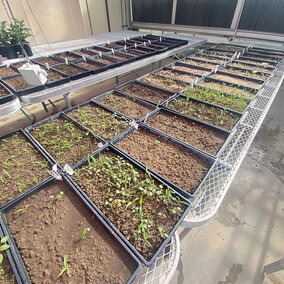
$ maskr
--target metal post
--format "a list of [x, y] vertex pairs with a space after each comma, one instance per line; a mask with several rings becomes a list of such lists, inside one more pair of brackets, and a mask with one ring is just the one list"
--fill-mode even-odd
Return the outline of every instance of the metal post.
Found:
[[173, 0], [172, 13], [171, 24], [174, 25], [175, 24], [176, 14], [177, 0]]
[[111, 32], [110, 21], [109, 15], [108, 0], [105, 0], [105, 5], [107, 18], [108, 30], [108, 32]]
[[15, 18], [13, 14], [13, 13], [8, 0], [6, 0], [7, 5], [13, 19]]
[[[245, 4], [245, 0], [239, 0], [236, 8], [237, 11], [237, 8], [240, 4], [239, 11], [239, 12], [237, 16], [237, 22], [236, 22], [234, 34], [233, 39], [234, 40], [236, 36], [239, 24], [243, 10]], [[233, 20], [234, 22], [235, 16], [234, 14], [234, 19], [233, 19], [232, 24], [233, 26]], [[239, 2], [242, 1], [242, 3]]]
[[283, 258], [279, 260], [264, 266], [263, 269], [263, 273], [270, 274], [284, 269], [284, 258]]
[[91, 35], [94, 35], [91, 21], [90, 13], [88, 4], [88, 0], [85, 0], [87, 10], [89, 22], [90, 27]]
[[68, 109], [71, 108], [72, 108], [71, 102], [70, 101], [68, 97], [69, 93], [63, 95], [66, 105]]
[[127, 7], [126, 0], [124, 0], [124, 4], [125, 14], [125, 24], [127, 30], [128, 27], [127, 13]]

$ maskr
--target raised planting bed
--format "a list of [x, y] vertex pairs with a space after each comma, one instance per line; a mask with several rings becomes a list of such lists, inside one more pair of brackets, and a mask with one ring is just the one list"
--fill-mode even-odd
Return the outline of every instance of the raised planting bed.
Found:
[[[4, 212], [2, 224], [2, 230], [15, 241], [13, 256], [20, 272], [23, 283], [130, 283], [139, 271], [140, 265], [136, 258], [124, 244], [119, 240], [106, 223], [92, 208], [78, 197], [72, 184], [52, 180], [48, 180], [45, 184], [37, 188], [30, 194], [16, 203], [10, 205]], [[32, 239], [32, 244], [27, 241]]]
[[95, 152], [98, 148], [98, 144], [101, 140], [93, 135], [92, 133], [82, 128], [78, 125], [70, 120], [66, 115], [60, 113], [26, 128], [32, 137], [51, 157], [53, 161], [59, 163], [62, 167], [66, 164], [73, 166], [85, 158], [89, 154]]
[[68, 52], [65, 52], [54, 54], [55, 57], [58, 57], [65, 60], [66, 58], [68, 62], [72, 62], [76, 60], [81, 59], [81, 56], [77, 55], [67, 51]]
[[217, 64], [211, 62], [207, 62], [202, 60], [189, 59], [185, 59], [181, 61], [179, 61], [179, 63], [183, 63], [186, 64], [198, 66], [211, 69], [212, 71], [212, 68], [215, 68]]
[[7, 203], [33, 187], [45, 179], [49, 177], [49, 170], [51, 166], [43, 152], [39, 151], [21, 130], [18, 130], [0, 138], [0, 151], [1, 155], [0, 174], [0, 208]]
[[244, 86], [255, 89], [259, 89], [262, 86], [263, 82], [264, 81], [259, 81], [261, 82], [248, 78], [241, 78], [237, 75], [227, 75], [222, 73], [222, 71], [218, 71], [217, 73], [213, 74], [212, 74], [208, 77], [211, 78], [226, 82], [231, 83], [235, 83], [233, 84]]
[[6, 88], [0, 83], [0, 98], [3, 97], [8, 96], [6, 95], [10, 95], [10, 93], [8, 89]]
[[23, 95], [39, 91], [44, 89], [45, 87], [44, 85], [36, 86], [35, 86], [28, 84], [22, 75], [16, 75], [11, 77], [5, 78], [3, 78], [2, 81], [8, 88], [10, 90], [15, 94], [18, 95]]
[[203, 103], [182, 95], [180, 96], [169, 103], [168, 107], [173, 110], [185, 115], [196, 118], [198, 119], [227, 130], [232, 130], [238, 121], [240, 117], [238, 114], [220, 107], [216, 107], [206, 103]]
[[128, 118], [134, 120], [139, 120], [146, 116], [148, 113], [152, 112], [155, 108], [154, 106], [143, 101], [124, 94], [119, 92], [120, 91], [113, 91], [115, 92], [106, 93], [108, 94], [95, 98], [94, 100], [99, 102], [100, 103], [117, 112], [122, 114]]
[[160, 105], [170, 98], [174, 95], [174, 93], [151, 86], [145, 84], [138, 81], [128, 83], [119, 87], [119, 90], [136, 97], [138, 97], [148, 102]]
[[206, 79], [203, 81], [198, 83], [199, 86], [201, 86], [213, 89], [219, 91], [225, 92], [232, 95], [239, 96], [251, 99], [252, 98], [255, 96], [256, 92], [256, 90], [255, 89], [251, 89], [232, 84], [227, 83], [223, 83], [213, 79]]
[[89, 202], [94, 204], [95, 208], [112, 224], [115, 231], [119, 233], [126, 242], [135, 252], [140, 259], [147, 265], [151, 265], [163, 248], [167, 243], [189, 209], [188, 203], [179, 195], [174, 192], [170, 188], [154, 177], [147, 170], [146, 172], [133, 161], [111, 147], [110, 150], [105, 149], [98, 155], [93, 158], [91, 157], [80, 167], [72, 177], [81, 190], [87, 195]]
[[148, 125], [171, 136], [214, 156], [216, 156], [221, 148], [228, 137], [229, 133], [215, 128], [199, 122], [195, 120], [184, 117], [168, 110], [161, 109], [147, 120], [147, 125]]
[[38, 58], [32, 60], [33, 63], [43, 65], [41, 66], [46, 66], [46, 62], [49, 66], [57, 65], [65, 62], [64, 61], [64, 60], [59, 58], [59, 59], [55, 57], [42, 57]]
[[210, 62], [218, 64], [224, 64], [227, 60], [228, 62], [228, 58], [224, 58], [224, 59], [217, 57], [208, 56], [202, 55], [196, 55], [191, 59], [195, 59], [203, 61]]
[[10, 67], [2, 66], [4, 67], [0, 67], [0, 78], [7, 77], [19, 74], [18, 72]]
[[131, 126], [128, 120], [97, 105], [92, 101], [75, 107], [66, 111], [70, 117], [74, 119], [92, 132], [100, 137], [105, 140], [110, 140], [118, 135], [123, 132]]
[[242, 68], [247, 69], [253, 71], [264, 72], [270, 74], [271, 74], [274, 69], [273, 67], [259, 66], [257, 66], [253, 64], [247, 64], [239, 62], [233, 62], [231, 63], [230, 63], [226, 66], [233, 67]]
[[56, 70], [52, 68], [48, 69], [50, 70], [45, 70], [47, 73], [47, 82], [45, 84], [46, 86], [51, 87], [52, 87], [69, 82], [71, 78], [67, 75], [63, 73], [59, 72]]
[[271, 75], [268, 73], [261, 72], [254, 70], [245, 69], [234, 67], [225, 67], [227, 68], [223, 68], [222, 71], [223, 72], [239, 75], [244, 76], [261, 80], [265, 80], [264, 81]]
[[175, 80], [152, 74], [151, 74], [144, 77], [139, 80], [144, 83], [159, 87], [160, 88], [169, 90], [175, 92], [179, 92], [183, 90], [187, 85], [186, 83]]
[[252, 64], [256, 66], [262, 67], [266, 67], [275, 68], [276, 64], [274, 64], [267, 62], [263, 60], [257, 60], [252, 58], [252, 60], [250, 60], [250, 57], [244, 58], [246, 57], [240, 57], [239, 59], [234, 62], [247, 63], [248, 63]]
[[180, 71], [176, 71], [165, 68], [164, 69], [155, 73], [155, 74], [160, 75], [165, 77], [182, 81], [187, 83], [191, 83], [197, 79], [201, 78], [200, 77], [195, 75], [186, 73], [187, 72]]
[[75, 80], [89, 75], [90, 74], [90, 70], [87, 69], [76, 65], [72, 63], [71, 63], [67, 65], [66, 64], [55, 66], [54, 65], [54, 69], [55, 69], [71, 77], [72, 80]]
[[171, 65], [170, 68], [176, 70], [181, 71], [188, 72], [202, 76], [204, 76], [210, 73], [212, 71], [209, 69], [205, 70], [197, 67], [188, 65], [186, 67], [186, 63], [185, 65], [178, 64], [176, 63], [175, 65]]
[[73, 63], [81, 67], [91, 70], [92, 74], [96, 74], [100, 72], [106, 71], [108, 68], [108, 66], [102, 63], [93, 61], [93, 60], [88, 59], [87, 58], [85, 62], [85, 60], [81, 59], [82, 60], [76, 61]]
[[192, 88], [186, 88], [184, 92], [184, 95], [202, 101], [230, 109], [241, 113], [245, 111], [248, 106], [250, 102], [250, 100], [245, 98], [227, 94], [221, 90], [219, 91], [214, 90], [197, 86], [196, 86]]
[[135, 159], [151, 171], [156, 174], [167, 183], [188, 198], [196, 194], [209, 170], [214, 161], [214, 159], [203, 153], [197, 151], [193, 148], [170, 137], [152, 128], [140, 124], [138, 130], [131, 130], [131, 133], [125, 137], [121, 137], [114, 141], [116, 147]]

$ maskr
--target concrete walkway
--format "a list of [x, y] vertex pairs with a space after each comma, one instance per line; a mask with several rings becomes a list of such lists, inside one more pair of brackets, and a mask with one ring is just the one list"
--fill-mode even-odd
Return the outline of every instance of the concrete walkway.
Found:
[[257, 284], [262, 283], [270, 283], [277, 284], [284, 283], [284, 271], [275, 273], [269, 277], [263, 275], [261, 271], [263, 266], [284, 257], [284, 143], [284, 82], [281, 87], [257, 135], [234, 180], [222, 205], [216, 215], [204, 226], [187, 231], [180, 229], [181, 247], [181, 259], [171, 283], [186, 284], [218, 284], [249, 283]]

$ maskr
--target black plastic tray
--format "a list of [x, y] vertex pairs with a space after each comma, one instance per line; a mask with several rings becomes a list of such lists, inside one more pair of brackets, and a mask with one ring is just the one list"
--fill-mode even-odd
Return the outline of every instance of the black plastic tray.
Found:
[[[84, 131], [86, 131], [90, 133], [95, 136], [99, 144], [100, 142], [106, 145], [106, 141], [99, 137], [82, 125], [75, 120], [70, 117], [66, 114], [62, 112], [60, 112], [39, 122], [25, 128], [24, 130], [32, 141], [37, 145], [37, 147], [41, 149], [41, 151], [45, 153], [45, 155], [49, 157], [49, 160], [51, 160], [53, 164], [58, 164], [61, 169], [63, 168], [56, 160], [52, 155], [48, 153], [48, 152], [32, 134], [32, 130], [42, 125], [50, 122], [55, 119], [64, 118], [72, 122]], [[86, 157], [79, 161], [74, 165], [68, 165], [73, 168], [77, 166], [81, 162], [87, 159], [87, 157]], [[93, 152], [93, 153], [97, 153], [98, 149]]]
[[[151, 259], [148, 262], [134, 247], [124, 236], [109, 220], [95, 204], [71, 177], [66, 177], [71, 181], [81, 194], [87, 201], [104, 219], [107, 223], [113, 230], [127, 245], [143, 263], [147, 266], [151, 266], [154, 262], [163, 249], [167, 244], [179, 226], [182, 221], [189, 211], [191, 205], [189, 201], [185, 199], [182, 195], [178, 194], [175, 190], [173, 190], [178, 197], [183, 201], [187, 202], [189, 205], [179, 220], [171, 231], [168, 236], [163, 242]], [[141, 166], [141, 164], [132, 158], [125, 154], [115, 146], [109, 145], [100, 150], [100, 155], [107, 151], [110, 151], [122, 157], [127, 160], [137, 168], [145, 171], [145, 167]], [[161, 179], [154, 174], [150, 173], [151, 177], [158, 182], [164, 185], [167, 185]], [[78, 166], [78, 168], [82, 167], [88, 163], [88, 161], [85, 161]], [[99, 154], [98, 152], [96, 155], [91, 155], [96, 158]]]
[[189, 199], [195, 196], [200, 189], [204, 183], [206, 178], [207, 178], [216, 162], [216, 160], [211, 156], [206, 154], [202, 151], [185, 143], [184, 143], [177, 139], [164, 133], [157, 130], [143, 123], [139, 123], [138, 129], [142, 129], [148, 132], [156, 135], [166, 140], [170, 143], [172, 143], [181, 148], [189, 152], [194, 154], [200, 158], [208, 164], [209, 168], [207, 173], [202, 180], [193, 193], [190, 193], [181, 188], [170, 181], [150, 168], [149, 168], [141, 162], [136, 159], [119, 148], [119, 145], [115, 145], [133, 132], [136, 129], [133, 127], [126, 133], [123, 135], [121, 135], [111, 141], [110, 144], [114, 147], [121, 153], [137, 163], [142, 166], [144, 170], [148, 169], [152, 174], [162, 180], [172, 188], [182, 195], [186, 198]]
[[158, 50], [150, 49], [146, 47], [144, 45], [142, 46], [137, 46], [136, 48], [134, 47], [130, 48], [130, 50], [139, 51], [137, 52], [143, 53], [148, 56], [151, 56], [156, 54], [160, 51]]
[[[267, 56], [269, 55], [254, 54], [250, 53], [250, 51], [246, 52], [245, 52], [243, 56], [240, 57], [244, 57], [248, 58], [252, 57], [260, 57], [259, 61], [260, 60], [264, 60], [268, 62], [273, 64], [277, 64], [281, 59], [282, 58], [278, 58]], [[255, 58], [257, 59], [259, 58]]]
[[[103, 104], [99, 102], [100, 99], [106, 96], [108, 96], [114, 93], [123, 97], [125, 97], [138, 102], [139, 103], [152, 109], [152, 111], [149, 111], [148, 115], [154, 111], [155, 111], [156, 107], [152, 103], [148, 103], [145, 101], [139, 98], [123, 92], [117, 89], [110, 91], [94, 98], [92, 100], [98, 105], [110, 111], [131, 121], [135, 121], [135, 120], [128, 116], [115, 110], [110, 107]], [[137, 120], [136, 121], [138, 122], [144, 120], [146, 116], [145, 116], [141, 118]]]
[[7, 80], [18, 77], [22, 77], [22, 75], [20, 74], [18, 75], [16, 75], [4, 78], [0, 80], [3, 84], [4, 85], [14, 94], [18, 96], [20, 96], [43, 90], [45, 87], [45, 85], [35, 86], [29, 88], [18, 90], [13, 89], [6, 81]]
[[90, 75], [91, 71], [91, 70], [84, 68], [75, 64], [71, 62], [71, 63], [68, 64], [69, 65], [81, 70], [83, 72], [73, 75], [69, 75], [63, 72], [58, 69], [57, 69], [59, 66], [63, 66], [67, 64], [65, 64], [63, 64], [54, 66], [54, 68], [55, 70], [60, 72], [68, 76], [70, 76], [71, 80], [76, 80], [84, 77]]
[[[174, 62], [175, 63], [183, 64], [191, 66], [206, 68], [200, 65], [197, 64], [207, 63], [210, 64], [215, 65], [215, 67], [220, 64], [210, 61], [202, 60], [194, 58], [194, 54], [193, 57], [189, 57], [183, 58], [178, 61]], [[193, 65], [185, 62], [185, 60], [191, 60], [196, 62], [196, 65]], [[211, 68], [207, 68], [208, 69], [209, 69]], [[212, 68], [210, 69], [212, 70]]]
[[108, 50], [111, 51], [111, 49], [118, 50], [122, 48], [115, 45], [110, 43], [111, 44], [104, 44], [106, 45], [102, 46], [103, 48]]
[[[237, 60], [235, 60], [231, 63], [239, 63], [243, 65], [245, 65], [250, 67], [252, 68], [248, 68], [240, 67], [239, 68], [251, 70], [254, 70], [254, 68], [256, 65], [264, 68], [263, 66], [262, 66], [258, 64], [249, 63]], [[266, 74], [267, 73], [271, 74], [275, 68], [273, 67], [266, 67], [265, 69], [267, 70]], [[233, 66], [229, 66], [229, 65], [227, 66], [231, 68]], [[263, 71], [258, 71], [261, 72]]]
[[[176, 95], [176, 93], [174, 92], [150, 85], [139, 81], [131, 81], [116, 87], [116, 89], [125, 94], [131, 95], [132, 97], [137, 98], [143, 100], [148, 103], [159, 106], [163, 104], [170, 99]], [[160, 91], [169, 95], [168, 99], [159, 103], [158, 104], [151, 101], [147, 100], [142, 97], [140, 97], [130, 94], [123, 90], [124, 88], [132, 83], [139, 84], [139, 85], [147, 87], [151, 89]]]
[[[55, 178], [50, 178], [44, 183], [33, 188], [30, 192], [26, 194], [20, 199], [10, 204], [5, 210], [1, 212], [0, 219], [0, 224], [3, 235], [9, 236], [8, 243], [12, 246], [7, 252], [10, 256], [9, 258], [11, 266], [15, 272], [18, 282], [24, 284], [31, 283], [28, 273], [21, 257], [19, 251], [7, 224], [5, 216], [6, 212], [7, 213], [24, 200], [49, 186], [50, 186], [56, 182]], [[127, 245], [122, 241], [120, 237], [112, 228], [104, 218], [102, 218], [81, 193], [68, 178], [64, 175], [62, 177], [65, 184], [67, 185], [89, 210], [112, 237], [132, 259], [132, 261], [136, 264], [136, 268], [134, 272], [131, 276], [126, 283], [131, 284], [137, 275], [141, 268], [141, 263]]]
[[[49, 83], [46, 82], [45, 85], [46, 86], [50, 88], [53, 87], [63, 84], [64, 84], [70, 81], [71, 79], [72, 78], [64, 73], [60, 72], [60, 71], [53, 68], [51, 68], [49, 69], [58, 73], [64, 77], [64, 78], [54, 81], [53, 81]], [[45, 69], [46, 71], [46, 68]]]
[[127, 41], [120, 40], [122, 41], [117, 41], [116, 40], [115, 45], [121, 46], [123, 49], [126, 45], [126, 47], [131, 47], [135, 45], [135, 43], [126, 42], [128, 41], [126, 40]]
[[[131, 56], [135, 56], [136, 60], [139, 60], [145, 58], [149, 56], [147, 53], [144, 53], [137, 51], [133, 48], [132, 49], [124, 50], [122, 51], [125, 53], [130, 55]], [[134, 55], [135, 53], [136, 55], [136, 56]]]
[[83, 49], [72, 50], [72, 53], [77, 55], [81, 57], [82, 59], [82, 55], [78, 54], [78, 52], [82, 52], [81, 51], [86, 53], [90, 55], [84, 57], [87, 57], [85, 58], [92, 57], [98, 54], [98, 53], [90, 51], [90, 50], [86, 48], [81, 48]]
[[108, 57], [105, 53], [104, 55], [101, 56], [103, 57], [97, 56], [92, 59], [97, 63], [103, 63], [96, 60], [98, 58], [104, 58], [114, 63], [106, 65], [106, 67], [107, 65], [109, 69], [117, 67], [122, 65], [123, 63], [122, 59], [121, 61]]
[[[269, 63], [269, 64], [274, 66], [274, 68], [276, 67], [278, 63], [276, 62], [272, 62], [268, 60], [257, 59], [249, 56], [240, 56], [238, 60], [238, 61], [243, 62], [242, 59], [245, 60], [249, 60], [255, 62], [255, 65], [261, 65], [261, 63], [266, 62], [264, 63]], [[268, 67], [270, 67], [269, 65]]]
[[[104, 64], [100, 62], [98, 62], [88, 58], [87, 60], [86, 58], [86, 62], [91, 64], [95, 66], [95, 65], [100, 66], [100, 68], [92, 69], [88, 68], [88, 71], [89, 70], [90, 70], [92, 74], [96, 74], [108, 70], [108, 65]], [[75, 61], [72, 63], [78, 66], [81, 66], [76, 64], [80, 63], [85, 61], [82, 59], [80, 59]], [[86, 68], [87, 69], [85, 66], [84, 68]]]
[[[190, 118], [180, 114], [178, 114], [170, 109], [162, 108], [160, 108], [155, 112], [150, 115], [145, 123], [148, 127], [164, 135], [166, 135], [172, 138], [173, 139], [177, 140], [181, 143], [191, 147], [205, 154], [214, 158], [217, 158], [223, 150], [226, 145], [228, 141], [228, 139], [231, 134], [231, 132], [218, 127], [214, 126], [203, 121], [203, 122], [195, 118]], [[209, 128], [214, 131], [222, 134], [226, 136], [226, 138], [223, 144], [215, 155], [209, 153], [204, 150], [201, 149], [182, 140], [163, 131], [153, 127], [147, 124], [147, 122], [151, 120], [151, 118], [161, 113], [163, 113], [167, 115], [175, 116], [180, 118], [185, 119], [188, 121], [194, 122], [199, 125], [202, 125]]]
[[[129, 122], [129, 129], [131, 126], [130, 127], [131, 120], [120, 114], [101, 104], [100, 104], [93, 100], [91, 100], [66, 110], [63, 112], [79, 124], [81, 125], [81, 123], [79, 122], [74, 118], [68, 115], [68, 113], [73, 111], [79, 108], [89, 105], [95, 106], [100, 108], [106, 111], [116, 115], [124, 119]], [[95, 133], [90, 129], [86, 126], [83, 126], [90, 132], [94, 133], [95, 136], [100, 137], [100, 136]], [[101, 139], [108, 142], [109, 141], [115, 138], [116, 136], [109, 140], [106, 140], [102, 138]], [[127, 128], [125, 131], [121, 132], [118, 136], [128, 130]]]
[[[109, 52], [109, 49], [107, 49], [102, 46], [95, 46], [97, 45], [89, 47], [88, 48], [89, 50], [94, 53], [99, 54], [99, 52], [104, 53]], [[96, 50], [93, 50], [94, 49]]]
[[58, 57], [52, 56], [46, 56], [44, 57], [39, 57], [32, 60], [31, 61], [36, 64], [39, 64], [41, 66], [46, 67], [46, 65], [40, 62], [38, 62], [38, 59], [49, 57], [52, 59], [57, 61], [59, 63], [50, 65], [50, 67], [53, 66], [64, 63], [66, 61], [63, 59]]
[[76, 59], [70, 60], [68, 60], [68, 62], [72, 62], [74, 61], [82, 58], [81, 56], [74, 54], [69, 51], [64, 52], [58, 53], [57, 53], [53, 55], [55, 57], [61, 59], [63, 59], [63, 62], [65, 62], [65, 59], [64, 59], [58, 56], [63, 55], [71, 55], [75, 57], [76, 57]]
[[[17, 69], [12, 67], [13, 66], [9, 66], [9, 67], [5, 65], [4, 66], [0, 66], [0, 70], [6, 68], [10, 68], [15, 71], [19, 73]], [[19, 74], [15, 74], [13, 75], [5, 76], [1, 77], [0, 75], [0, 79], [7, 78], [17, 75]]]
[[114, 55], [118, 55], [117, 56], [121, 57], [121, 62], [122, 60], [123, 64], [127, 64], [132, 62], [136, 60], [136, 57], [132, 55], [132, 56], [124, 52], [116, 51], [113, 52], [115, 53], [108, 54], [108, 58], [109, 57], [113, 58], [110, 56]]
[[[183, 63], [182, 61], [178, 61], [173, 63], [172, 63], [166, 66], [166, 67], [171, 68], [173, 66], [179, 66], [188, 67], [194, 69], [202, 70], [204, 71], [208, 71], [208, 74], [205, 76], [209, 76], [207, 75], [212, 72], [212, 69], [201, 66], [189, 64], [187, 63]], [[184, 72], [191, 73], [186, 71], [181, 70], [182, 71]], [[173, 70], [177, 70], [175, 69], [170, 69]], [[200, 74], [199, 76], [201, 76]]]
[[284, 51], [282, 50], [277, 50], [262, 48], [253, 47], [251, 50], [254, 51], [263, 52], [267, 52], [272, 53], [270, 52], [278, 54], [281, 53], [284, 57]]
[[[225, 68], [227, 68], [235, 70], [246, 71], [246, 70], [250, 72], [254, 70], [240, 67], [230, 66], [225, 66], [227, 67], [222, 67], [222, 70], [219, 71], [223, 71], [221, 72], [228, 74], [233, 74], [229, 72], [228, 71], [227, 73]], [[270, 73], [259, 71], [255, 71], [255, 74], [265, 75], [268, 77], [264, 80], [260, 79], [257, 79], [261, 81], [266, 81], [269, 77], [272, 74]], [[246, 75], [245, 77], [247, 77]]]
[[283, 57], [284, 53], [283, 55], [275, 53], [263, 52], [258, 51], [254, 50], [250, 50], [249, 53], [250, 54], [256, 56], [258, 55], [262, 57], [267, 56], [269, 58], [275, 59], [280, 61]]
[[12, 94], [10, 90], [3, 84], [2, 84], [0, 80], [0, 88], [2, 88], [7, 91], [7, 94], [2, 96], [0, 96], [0, 105], [12, 100], [11, 98]]
[[[26, 132], [21, 129], [18, 129], [5, 135], [1, 137], [0, 138], [0, 142], [2, 139], [6, 139], [12, 136], [17, 133], [21, 133], [27, 140], [27, 141], [31, 143], [34, 148], [39, 151], [39, 152], [48, 162], [50, 166], [50, 170], [54, 163], [52, 159], [50, 159], [49, 155], [45, 154], [47, 153], [40, 148], [42, 147], [38, 147], [38, 146], [26, 133]], [[5, 209], [8, 205], [9, 207], [11, 203], [16, 201], [20, 199], [26, 194], [31, 191], [31, 188], [20, 194], [18, 196], [11, 200], [1, 206], [0, 205], [0, 210], [1, 210]], [[46, 181], [45, 180], [39, 183], [40, 184], [41, 184]]]

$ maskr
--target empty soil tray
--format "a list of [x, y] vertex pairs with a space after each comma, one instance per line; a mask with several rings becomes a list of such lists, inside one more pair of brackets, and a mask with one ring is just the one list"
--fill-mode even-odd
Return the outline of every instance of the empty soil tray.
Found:
[[0, 70], [0, 78], [11, 76], [19, 74], [19, 73], [10, 67], [1, 67]]
[[218, 64], [223, 64], [226, 60], [227, 62], [227, 58], [222, 59], [220, 58], [209, 57], [203, 56], [194, 56], [194, 59], [198, 59], [199, 60], [212, 62]]
[[180, 62], [187, 64], [194, 65], [207, 68], [211, 69], [216, 67], [217, 64], [205, 62], [206, 61], [196, 61], [188, 59], [186, 59]]
[[82, 56], [87, 57], [93, 56], [97, 53], [93, 53], [89, 51], [90, 52], [82, 50], [80, 51], [74, 51], [74, 53], [82, 57]]
[[94, 61], [102, 63], [106, 65], [112, 65], [117, 63], [113, 61], [104, 57], [96, 57], [98, 58], [94, 58]]
[[142, 103], [137, 100], [122, 95], [117, 92], [113, 92], [112, 94], [100, 98], [98, 102], [109, 107], [114, 110], [125, 115], [130, 118], [136, 120], [138, 120], [144, 117], [148, 113], [152, 112], [154, 110], [154, 106], [152, 107], [146, 105]]
[[[72, 284], [85, 283], [126, 283], [137, 268], [137, 265], [130, 256], [120, 244], [105, 228], [100, 222], [70, 188], [63, 182], [56, 182], [52, 184], [48, 183], [42, 190], [38, 191], [18, 204], [10, 208], [5, 217], [8, 227], [13, 237], [27, 271], [29, 277], [32, 283], [68, 283]], [[33, 240], [32, 244], [27, 240]], [[69, 268], [63, 271], [64, 267]]]
[[251, 88], [258, 89], [262, 86], [262, 83], [259, 83], [251, 81], [244, 79], [242, 79], [228, 75], [225, 75], [216, 73], [209, 76], [209, 78], [211, 78], [236, 84], [244, 86]]
[[208, 74], [211, 70], [203, 70], [192, 67], [187, 67], [178, 65], [175, 65], [171, 66], [172, 69], [181, 71], [188, 72], [199, 75], [203, 76], [204, 75]]
[[67, 114], [74, 119], [94, 133], [100, 137], [105, 140], [110, 140], [124, 131], [130, 127], [130, 123], [124, 118], [106, 110], [98, 106], [91, 104], [77, 108]]
[[70, 53], [67, 52], [67, 53], [56, 54], [54, 55], [65, 60], [66, 58], [69, 62], [74, 61], [82, 58], [80, 57], [82, 56], [80, 56]]
[[2, 206], [13, 199], [30, 189], [45, 179], [49, 177], [49, 171], [51, 167], [47, 160], [44, 157], [21, 132], [17, 132], [9, 136], [5, 137], [0, 140], [0, 153], [2, 162], [0, 165], [0, 206]]
[[39, 63], [43, 65], [46, 65], [47, 62], [49, 66], [51, 66], [59, 64], [63, 62], [64, 62], [64, 61], [56, 59], [57, 58], [47, 57], [40, 57], [42, 58], [37, 58], [33, 60], [35, 63]]
[[51, 70], [45, 70], [47, 73], [47, 80], [46, 84], [50, 87], [57, 85], [62, 84], [66, 82], [70, 81], [70, 77], [67, 77], [67, 75], [64, 75], [54, 70], [50, 69]]
[[171, 136], [179, 139], [216, 157], [216, 155], [224, 143], [227, 137], [228, 137], [228, 133], [224, 133], [218, 130], [192, 120], [175, 115], [170, 112], [160, 111], [158, 114], [148, 119], [147, 122], [148, 125], [161, 131]]
[[54, 159], [56, 161], [63, 166], [67, 163], [68, 165], [72, 166], [74, 165], [98, 149], [97, 145], [99, 142], [97, 138], [89, 132], [84, 130], [78, 126], [74, 123], [66, 119], [67, 118], [60, 117], [44, 124], [37, 126], [33, 127], [30, 131], [31, 134], [40, 144]]
[[53, 68], [59, 71], [70, 76], [75, 79], [76, 79], [83, 76], [87, 75], [90, 71], [87, 70], [87, 69], [80, 67], [77, 66], [72, 64], [68, 64], [70, 65], [64, 65], [56, 66]]
[[[187, 204], [164, 185], [154, 180], [151, 175], [134, 166], [130, 161], [111, 151], [107, 151], [80, 168], [76, 171], [77, 173], [73, 178], [82, 190], [87, 194], [90, 199], [134, 247], [142, 256], [146, 260], [150, 262], [154, 255], [173, 229], [187, 208]], [[136, 150], [140, 151], [140, 149], [134, 146]]]
[[247, 69], [254, 71], [264, 72], [266, 73], [270, 73], [273, 71], [269, 68], [267, 68], [263, 66], [254, 66], [247, 64], [239, 62], [233, 62], [228, 64], [229, 67], [237, 67]]
[[217, 91], [209, 89], [196, 86], [196, 87], [192, 88], [188, 88], [184, 91], [184, 95], [187, 96], [200, 100], [217, 105], [234, 110], [239, 112], [243, 112], [247, 107], [250, 101], [249, 100], [242, 97], [238, 97], [232, 96], [226, 94], [221, 91]]
[[187, 85], [186, 83], [179, 82], [175, 80], [158, 76], [154, 75], [149, 75], [139, 80], [142, 82], [165, 89], [167, 89], [174, 92], [179, 92], [183, 90]]
[[134, 82], [121, 89], [123, 91], [131, 95], [136, 96], [150, 102], [152, 102], [156, 104], [161, 104], [165, 101], [169, 99], [173, 94], [174, 93], [168, 93], [158, 89], [152, 88], [140, 83]]
[[229, 67], [225, 67], [227, 68], [222, 69], [222, 72], [224, 72], [239, 75], [244, 76], [261, 80], [266, 80], [269, 76], [269, 74], [261, 73], [255, 70], [239, 69], [234, 69]]
[[10, 94], [10, 93], [5, 87], [0, 84], [0, 97], [3, 97]]
[[157, 75], [161, 75], [172, 79], [180, 80], [185, 82], [190, 83], [193, 81], [194, 81], [200, 77], [197, 76], [188, 74], [179, 72], [175, 72], [170, 70], [161, 70], [156, 73]]
[[201, 86], [213, 89], [219, 91], [225, 92], [232, 95], [239, 96], [251, 99], [252, 98], [255, 96], [255, 91], [250, 91], [246, 89], [238, 88], [232, 85], [224, 83], [221, 83], [213, 81], [206, 81], [206, 80], [199, 83], [197, 84], [200, 86]]
[[231, 130], [239, 120], [239, 117], [233, 113], [224, 109], [207, 105], [207, 104], [202, 103], [192, 100], [188, 97], [181, 96], [172, 101], [168, 106], [169, 108], [188, 116], [194, 117], [201, 120], [216, 126], [229, 130]]
[[182, 148], [174, 143], [170, 142], [158, 135], [149, 132], [139, 128], [138, 130], [134, 130], [131, 134], [127, 136], [116, 145], [126, 153], [145, 165], [148, 168], [154, 171], [170, 182], [176, 185], [188, 193], [194, 193], [196, 189], [203, 179], [208, 171], [209, 165], [203, 160], [196, 155], [183, 148]]

